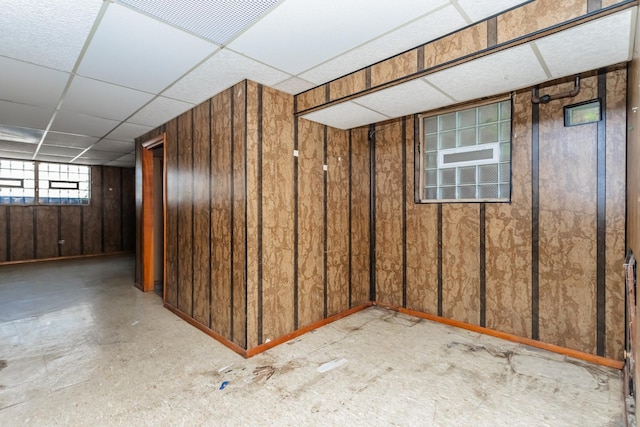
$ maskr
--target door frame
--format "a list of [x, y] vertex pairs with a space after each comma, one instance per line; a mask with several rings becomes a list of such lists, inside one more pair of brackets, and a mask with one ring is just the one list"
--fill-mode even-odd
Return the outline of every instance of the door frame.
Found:
[[[154, 228], [158, 225], [154, 223], [154, 198], [158, 196], [154, 194], [154, 163], [153, 148], [164, 147], [166, 142], [166, 134], [164, 131], [161, 135], [142, 142], [141, 146], [142, 188], [141, 227], [141, 281], [143, 292], [152, 292], [154, 289]], [[163, 214], [163, 233], [164, 237], [163, 254], [163, 281], [166, 277], [166, 155], [163, 154]], [[166, 297], [165, 286], [163, 286], [163, 302]]]

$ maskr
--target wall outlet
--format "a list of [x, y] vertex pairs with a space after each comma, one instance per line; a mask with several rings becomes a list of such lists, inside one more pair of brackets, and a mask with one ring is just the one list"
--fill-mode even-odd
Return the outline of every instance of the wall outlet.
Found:
[[61, 245], [65, 243], [65, 240], [60, 240], [59, 239], [58, 244]]

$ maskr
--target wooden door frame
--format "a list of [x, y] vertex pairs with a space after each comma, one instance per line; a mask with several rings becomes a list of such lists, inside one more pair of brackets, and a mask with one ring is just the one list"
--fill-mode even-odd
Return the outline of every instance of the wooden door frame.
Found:
[[[154, 226], [154, 197], [158, 197], [154, 193], [154, 163], [153, 148], [164, 147], [166, 142], [166, 132], [161, 135], [150, 139], [141, 143], [142, 191], [141, 234], [141, 279], [143, 292], [152, 292], [154, 288]], [[163, 232], [164, 236], [163, 255], [163, 281], [166, 276], [166, 156], [163, 154], [163, 213]], [[163, 292], [163, 302], [165, 299], [165, 292]]]

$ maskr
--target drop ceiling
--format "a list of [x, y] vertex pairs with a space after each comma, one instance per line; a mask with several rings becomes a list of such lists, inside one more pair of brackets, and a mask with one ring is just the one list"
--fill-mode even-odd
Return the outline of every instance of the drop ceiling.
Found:
[[[0, 131], [0, 157], [130, 167], [134, 166], [134, 139], [244, 79], [250, 79], [294, 95], [527, 2], [518, 0], [473, 1], [469, 0], [333, 0], [178, 1], [172, 0], [4, 0], [0, 17]], [[348, 128], [430, 109], [481, 96], [504, 92], [554, 78], [629, 60], [636, 8], [398, 86], [309, 114], [305, 117], [340, 128]], [[588, 36], [593, 43], [576, 51], [576, 43]], [[502, 79], [493, 79], [495, 69], [500, 69]], [[468, 79], [480, 73], [480, 82]]]

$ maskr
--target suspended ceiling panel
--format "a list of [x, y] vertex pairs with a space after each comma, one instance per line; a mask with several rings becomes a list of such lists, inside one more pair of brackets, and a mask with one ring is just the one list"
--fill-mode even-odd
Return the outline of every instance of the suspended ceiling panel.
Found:
[[42, 145], [39, 151], [39, 155], [48, 155], [63, 156], [74, 157], [80, 154], [83, 150], [80, 148], [75, 148], [55, 146], [44, 144], [46, 145]]
[[373, 123], [386, 120], [391, 118], [382, 114], [362, 106], [356, 104], [352, 102], [345, 102], [340, 104], [304, 115], [303, 118], [341, 129], [348, 129], [357, 127], [364, 124]]
[[45, 129], [49, 122], [51, 117], [54, 112], [54, 108], [48, 108], [38, 107], [17, 103], [0, 100], [0, 124], [40, 129]]
[[9, 141], [17, 143], [24, 143], [37, 144], [42, 138], [44, 131], [39, 129], [35, 129], [15, 126], [0, 125], [0, 140], [5, 141]]
[[34, 151], [33, 150], [29, 152], [20, 152], [0, 149], [0, 158], [16, 159], [25, 160], [31, 160], [33, 156]]
[[[165, 123], [180, 114], [194, 107], [194, 104], [184, 102], [164, 97], [157, 97], [129, 119], [130, 122], [143, 125], [154, 126], [158, 123]], [[115, 139], [114, 135], [110, 135], [110, 137]]]
[[108, 151], [122, 153], [129, 153], [135, 150], [135, 144], [132, 142], [111, 140], [107, 139], [102, 139], [91, 148], [102, 151]]
[[119, 123], [118, 121], [104, 119], [87, 115], [64, 111], [59, 111], [56, 116], [52, 126], [50, 130], [66, 133], [77, 133], [83, 135], [97, 137], [101, 137], [106, 134], [112, 129], [116, 127]]
[[56, 108], [69, 78], [69, 74], [64, 72], [11, 59], [0, 56], [0, 75], [1, 79], [0, 90], [0, 99], [37, 106], [50, 107]]
[[169, 85], [216, 50], [218, 46], [117, 4], [110, 4], [90, 44], [78, 69], [79, 74], [100, 80], [152, 93], [159, 93]]
[[154, 127], [135, 124], [134, 123], [122, 122], [117, 128], [112, 131], [107, 135], [109, 139], [120, 140], [125, 141], [129, 141], [133, 142], [133, 139], [154, 129], [152, 128]]
[[471, 22], [476, 22], [504, 11], [526, 2], [509, 0], [493, 0], [489, 1], [467, 0], [457, 0], [458, 5], [460, 6], [466, 15], [470, 18]]
[[0, 150], [3, 151], [20, 152], [25, 153], [29, 153], [33, 154], [34, 150], [35, 150], [36, 146], [35, 144], [29, 144], [17, 142], [6, 141], [0, 140]]
[[91, 149], [84, 153], [81, 157], [83, 159], [87, 159], [110, 160], [114, 160], [122, 156], [122, 153], [115, 152], [111, 151], [103, 151]]
[[50, 131], [47, 134], [44, 141], [44, 144], [85, 149], [97, 142], [100, 139], [96, 137], [91, 137], [80, 135], [69, 134]]
[[312, 88], [317, 85], [309, 81], [296, 77], [292, 77], [273, 86], [274, 88], [290, 94], [297, 94]]

